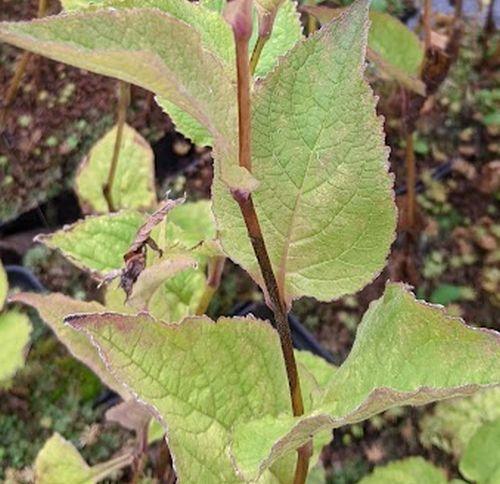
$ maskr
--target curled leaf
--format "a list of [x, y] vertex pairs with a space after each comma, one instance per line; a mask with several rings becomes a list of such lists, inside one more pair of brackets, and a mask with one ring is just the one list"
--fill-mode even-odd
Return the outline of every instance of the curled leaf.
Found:
[[[124, 290], [128, 298], [132, 291], [134, 285], [140, 275], [146, 267], [146, 246], [148, 245], [162, 254], [162, 252], [152, 238], [151, 233], [155, 227], [161, 223], [169, 212], [175, 207], [184, 202], [185, 198], [180, 198], [176, 200], [166, 200], [160, 204], [160, 206], [152, 215], [148, 216], [146, 220], [139, 228], [130, 246], [123, 256], [125, 262], [125, 266], [120, 275], [120, 285]], [[160, 272], [156, 271], [156, 279]]]

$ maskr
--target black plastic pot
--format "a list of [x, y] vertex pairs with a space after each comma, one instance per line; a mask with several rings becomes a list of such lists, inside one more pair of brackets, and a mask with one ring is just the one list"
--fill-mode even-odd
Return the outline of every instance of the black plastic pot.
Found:
[[16, 265], [5, 265], [5, 269], [10, 287], [15, 287], [20, 289], [24, 291], [31, 291], [41, 293], [47, 292], [46, 289], [36, 276], [32, 272], [32, 271], [22, 266]]
[[[297, 350], [306, 350], [318, 356], [335, 365], [340, 365], [342, 361], [339, 356], [333, 355], [321, 346], [314, 337], [300, 322], [293, 314], [289, 314], [288, 318], [291, 329], [293, 345]], [[274, 326], [275, 324], [272, 312], [264, 303], [247, 303], [238, 306], [232, 314], [234, 316], [243, 316], [251, 314], [260, 319], [268, 319]]]

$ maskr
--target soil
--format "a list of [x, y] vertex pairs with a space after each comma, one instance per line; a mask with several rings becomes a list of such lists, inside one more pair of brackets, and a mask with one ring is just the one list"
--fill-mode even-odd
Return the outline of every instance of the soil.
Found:
[[[500, 329], [498, 318], [500, 229], [498, 212], [500, 129], [485, 122], [492, 109], [488, 94], [499, 84], [498, 64], [484, 56], [480, 28], [471, 21], [466, 28], [460, 57], [436, 96], [426, 103], [416, 134], [417, 167], [423, 190], [419, 197], [421, 231], [410, 236], [401, 231], [382, 274], [358, 294], [330, 303], [319, 303], [306, 298], [294, 303], [293, 312], [330, 352], [342, 361], [349, 354], [360, 319], [371, 301], [379, 297], [388, 278], [413, 283], [418, 296], [449, 306], [449, 310], [478, 325]], [[51, 231], [82, 216], [71, 188], [75, 169], [89, 147], [113, 125], [116, 93], [116, 81], [33, 56], [0, 136], [0, 254], [4, 263], [24, 263], [37, 274], [48, 289], [88, 297], [98, 294], [94, 283], [60, 256], [32, 244], [33, 233]], [[42, 443], [55, 429], [79, 443], [90, 463], [100, 461], [131, 440], [129, 433], [102, 420], [107, 404], [93, 405], [102, 390], [90, 372], [70, 358], [42, 324], [38, 325], [29, 359], [10, 390], [2, 395], [0, 406], [0, 458], [7, 468], [20, 469], [29, 466]], [[446, 469], [450, 478], [459, 476], [454, 458], [435, 448], [425, 449], [418, 440], [420, 416], [432, 411], [432, 406], [393, 411], [359, 425], [340, 429], [321, 457], [330, 483], [355, 483], [376, 465], [411, 455], [421, 455]], [[158, 193], [187, 193], [190, 199], [209, 197], [212, 174], [210, 151], [196, 147], [179, 134], [148, 92], [134, 86], [127, 121], [151, 141], [155, 154]], [[390, 161], [396, 188], [405, 185], [401, 117], [401, 89], [374, 79], [373, 86], [380, 99], [378, 110], [386, 119], [387, 142], [391, 148]], [[240, 300], [261, 300], [260, 292], [239, 267], [227, 263], [222, 286], [209, 311], [212, 315], [230, 314]], [[31, 18], [36, 14], [36, 1], [1, 0], [0, 20]], [[4, 95], [21, 51], [0, 43], [0, 98]], [[431, 173], [447, 164], [451, 166], [443, 180], [434, 180]], [[48, 419], [57, 413], [73, 415], [62, 426]], [[58, 399], [53, 396], [60, 384], [69, 391]], [[48, 371], [53, 371], [60, 379], [44, 379]], [[58, 4], [50, 2], [50, 12], [58, 11]], [[404, 207], [405, 196], [400, 196], [397, 203]]]

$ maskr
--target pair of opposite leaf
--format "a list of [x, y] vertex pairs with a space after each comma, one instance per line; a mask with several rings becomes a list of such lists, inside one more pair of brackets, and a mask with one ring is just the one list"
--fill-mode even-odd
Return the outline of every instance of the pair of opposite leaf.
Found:
[[[416, 301], [402, 285], [389, 285], [384, 296], [370, 307], [361, 324], [351, 355], [338, 370], [312, 356], [299, 354], [301, 380], [306, 400], [306, 415], [291, 418], [288, 388], [278, 337], [267, 324], [250, 319], [223, 319], [215, 324], [206, 318], [188, 318], [179, 324], [165, 323], [146, 315], [107, 314], [97, 303], [70, 302], [63, 296], [20, 296], [16, 299], [37, 307], [44, 319], [76, 346], [84, 348], [78, 357], [95, 364], [97, 353], [104, 359], [95, 372], [106, 374], [110, 385], [129, 398], [131, 393], [138, 396], [164, 424], [178, 477], [184, 482], [197, 482], [202, 475], [205, 482], [291, 482], [296, 448], [315, 436], [321, 443], [333, 428], [362, 420], [395, 405], [419, 404], [456, 395], [466, 395], [500, 380], [498, 335], [467, 327], [435, 308]], [[395, 213], [380, 120], [376, 116], [373, 96], [362, 76], [367, 27], [367, 4], [358, 1], [335, 21], [307, 40], [300, 40], [253, 89], [253, 177], [257, 184], [253, 194], [264, 236], [281, 289], [287, 300], [307, 294], [325, 301], [359, 289], [381, 270], [394, 234]], [[237, 132], [232, 44], [229, 28], [218, 14], [186, 2], [149, 0], [141, 2], [143, 8], [127, 9], [140, 3], [126, 0], [106, 9], [28, 23], [0, 25], [0, 37], [24, 48], [47, 52], [53, 58], [142, 85], [190, 115], [213, 139], [215, 160], [214, 213], [224, 251], [260, 282], [259, 272], [238, 208], [227, 189], [250, 180], [238, 171], [235, 141]], [[91, 264], [93, 253], [84, 237], [84, 251], [71, 257]]]
[[[387, 149], [383, 144], [381, 120], [376, 116], [374, 98], [362, 75], [367, 28], [366, 5], [361, 3], [307, 40], [301, 39], [300, 28], [290, 30], [299, 34], [280, 49], [270, 52], [274, 67], [253, 89], [253, 173], [244, 175], [239, 168], [237, 152], [237, 115], [233, 37], [230, 28], [219, 13], [201, 5], [179, 0], [110, 0], [104, 4], [114, 8], [92, 8], [82, 13], [52, 17], [39, 21], [3, 24], [0, 28], [0, 38], [24, 48], [37, 51], [58, 60], [137, 84], [156, 93], [161, 105], [165, 99], [199, 124], [210, 136], [215, 162], [213, 208], [220, 240], [226, 254], [245, 269], [260, 284], [261, 276], [239, 208], [227, 188], [257, 184], [253, 196], [266, 244], [281, 290], [287, 301], [306, 295], [322, 300], [329, 300], [360, 289], [380, 271], [394, 236], [395, 210], [391, 188], [392, 179], [387, 172]], [[196, 141], [196, 137], [173, 115], [180, 130]], [[275, 28], [277, 33], [280, 12], [288, 12], [286, 2], [278, 11]], [[299, 24], [294, 11], [290, 19]]]

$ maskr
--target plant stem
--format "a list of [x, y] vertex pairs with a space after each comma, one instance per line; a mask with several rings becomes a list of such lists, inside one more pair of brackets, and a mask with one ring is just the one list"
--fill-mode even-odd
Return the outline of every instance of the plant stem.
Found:
[[[318, 27], [318, 23], [316, 18], [309, 11], [307, 14], [306, 32], [307, 36], [311, 35], [316, 31]], [[318, 3], [313, 0], [306, 0], [305, 4], [307, 5], [314, 6]]]
[[127, 109], [130, 103], [130, 84], [122, 81], [118, 81], [119, 91], [119, 96], [117, 110], [116, 136], [111, 163], [107, 181], [103, 188], [103, 194], [107, 202], [110, 213], [116, 211], [116, 207], [113, 202], [112, 195], [112, 190], [117, 168], [122, 141], [124, 125], [125, 125]]
[[126, 466], [131, 464], [133, 461], [133, 455], [127, 453], [101, 464], [98, 464], [92, 467], [92, 476], [96, 483], [97, 482], [103, 479], [112, 473]]
[[[292, 404], [293, 416], [301, 416], [304, 412], [303, 401], [297, 367], [294, 354], [290, 328], [287, 315], [286, 305], [280, 292], [265, 243], [251, 194], [233, 189], [232, 193], [239, 206], [244, 219], [248, 234], [261, 271], [267, 293], [269, 303], [273, 312], [284, 358]], [[237, 67], [238, 95], [239, 149], [239, 165], [251, 171], [251, 112], [250, 89], [251, 83], [250, 66], [248, 58], [248, 38], [242, 38], [235, 35]], [[299, 449], [294, 482], [300, 484], [305, 482], [311, 453], [309, 442]]]
[[208, 274], [205, 289], [196, 311], [196, 315], [201, 315], [205, 314], [214, 295], [219, 287], [225, 262], [225, 257], [220, 256], [210, 258], [208, 266]]
[[431, 29], [431, 21], [432, 7], [431, 0], [424, 0], [423, 20], [424, 36], [424, 45], [426, 53], [430, 49], [432, 44], [431, 35], [432, 30]]
[[255, 71], [263, 49], [269, 37], [267, 36], [262, 36], [259, 34], [250, 59], [250, 73], [252, 77], [255, 73]]
[[416, 171], [414, 149], [414, 139], [413, 130], [406, 135], [405, 158], [406, 177], [407, 195], [407, 208], [408, 226], [410, 231], [414, 230], [415, 222], [416, 200], [415, 186], [416, 182]]
[[[4, 126], [4, 125], [8, 109], [15, 98], [19, 88], [23, 76], [29, 61], [32, 59], [33, 55], [29, 52], [25, 51], [18, 60], [14, 74], [7, 89], [3, 103], [2, 110], [0, 113], [0, 131]], [[37, 15], [38, 18], [45, 16], [47, 5], [47, 0], [39, 0]]]

